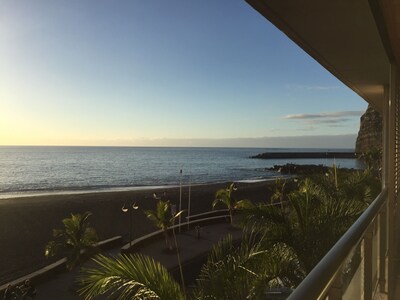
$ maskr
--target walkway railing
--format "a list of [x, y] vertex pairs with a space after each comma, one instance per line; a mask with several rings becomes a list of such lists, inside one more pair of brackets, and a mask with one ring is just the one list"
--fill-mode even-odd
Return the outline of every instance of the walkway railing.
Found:
[[385, 289], [387, 243], [388, 239], [387, 228], [387, 190], [383, 190], [379, 196], [374, 200], [360, 217], [349, 229], [293, 292], [288, 299], [295, 300], [326, 299], [332, 300], [343, 299], [372, 299], [377, 292], [386, 290]]
[[[216, 210], [190, 216], [187, 221], [180, 224], [176, 224], [167, 228], [170, 232], [174, 229], [177, 233], [180, 227], [183, 232], [194, 228], [197, 226], [207, 225], [216, 223], [227, 222], [229, 221], [229, 217], [228, 210], [224, 209], [220, 210]], [[146, 235], [135, 239], [130, 243], [128, 243], [121, 247], [121, 253], [125, 254], [130, 253], [132, 249], [136, 249], [145, 245], [163, 236], [163, 230], [158, 230]]]

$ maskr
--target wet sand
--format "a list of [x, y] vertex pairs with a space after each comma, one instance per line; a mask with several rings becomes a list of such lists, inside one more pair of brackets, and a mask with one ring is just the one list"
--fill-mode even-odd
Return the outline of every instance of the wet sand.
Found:
[[[121, 211], [121, 207], [126, 203], [135, 202], [139, 205], [140, 209], [133, 214], [133, 237], [139, 237], [156, 229], [146, 218], [142, 210], [154, 209], [157, 201], [152, 196], [154, 192], [161, 194], [166, 193], [166, 198], [178, 207], [179, 201], [179, 188], [171, 188], [110, 192], [100, 192], [83, 194], [47, 195], [6, 199], [0, 199], [0, 283], [4, 283], [36, 270], [55, 260], [49, 260], [44, 257], [44, 248], [47, 242], [52, 239], [52, 228], [62, 228], [61, 220], [73, 213], [82, 213], [86, 211], [91, 211], [90, 224], [97, 230], [100, 241], [121, 234], [127, 241], [129, 234], [129, 216]], [[191, 187], [191, 215], [211, 210], [211, 204], [218, 189], [227, 187], [227, 183], [220, 184], [198, 185]], [[265, 201], [269, 199], [271, 182], [258, 182], [254, 183], [237, 183], [238, 190], [235, 195], [236, 199], [247, 198], [254, 202]], [[188, 187], [183, 187], [182, 192], [182, 209], [187, 209], [188, 195]]]

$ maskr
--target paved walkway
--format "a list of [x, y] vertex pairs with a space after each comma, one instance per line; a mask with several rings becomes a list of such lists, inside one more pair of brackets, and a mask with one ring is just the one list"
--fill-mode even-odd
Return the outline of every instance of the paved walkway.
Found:
[[[177, 234], [177, 238], [182, 264], [185, 265], [199, 257], [205, 257], [210, 251], [213, 245], [221, 239], [231, 233], [234, 240], [240, 240], [241, 236], [241, 231], [237, 229], [232, 228], [230, 224], [218, 224], [202, 227], [200, 240], [198, 239], [195, 232], [191, 231], [180, 234]], [[55, 299], [59, 300], [82, 299], [75, 291], [79, 288], [76, 283], [76, 279], [79, 275], [79, 271], [73, 272], [60, 274], [51, 280], [42, 284], [36, 286], [37, 290], [37, 295], [36, 299], [41, 300]], [[176, 255], [165, 252], [165, 239], [159, 239], [148, 245], [139, 249], [138, 252], [148, 255], [163, 264], [169, 270], [177, 270], [178, 264]], [[112, 255], [118, 255], [120, 248], [110, 250], [106, 253]], [[86, 262], [85, 266], [89, 266], [91, 262]]]

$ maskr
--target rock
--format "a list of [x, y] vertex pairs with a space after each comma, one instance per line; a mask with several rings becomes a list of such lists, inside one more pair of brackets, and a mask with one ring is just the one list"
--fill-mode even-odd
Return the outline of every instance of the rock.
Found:
[[275, 165], [271, 168], [268, 168], [268, 170], [275, 171], [285, 175], [289, 174], [304, 175], [323, 174], [327, 173], [330, 169], [326, 166], [321, 165], [323, 164], [317, 165], [310, 164], [306, 165], [301, 165], [289, 163], [288, 163], [284, 165]]
[[370, 150], [374, 149], [378, 149], [382, 148], [382, 134], [383, 124], [382, 117], [379, 112], [376, 111], [369, 105], [365, 113], [361, 116], [360, 121], [360, 128], [356, 142], [356, 153], [359, 154], [364, 153]]
[[[274, 171], [276, 171], [284, 175], [292, 175], [294, 174], [299, 175], [314, 176], [312, 175], [324, 174], [328, 173], [332, 168], [333, 166], [331, 167], [325, 166], [321, 164], [316, 165], [314, 164], [304, 164], [306, 165], [288, 163], [284, 165], [275, 165], [271, 168], [267, 168], [267, 170]], [[338, 168], [343, 172], [350, 172], [354, 171], [354, 169], [342, 168]]]

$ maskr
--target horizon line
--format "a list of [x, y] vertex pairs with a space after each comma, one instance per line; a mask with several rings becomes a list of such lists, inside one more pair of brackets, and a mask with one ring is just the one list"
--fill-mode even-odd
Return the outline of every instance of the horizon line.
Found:
[[[90, 147], [140, 147], [144, 148], [148, 147], [169, 148], [306, 148], [322, 148], [327, 149], [332, 148], [341, 149], [351, 149], [355, 148], [355, 141], [357, 134], [353, 133], [351, 134], [312, 135], [282, 136], [248, 137], [228, 138], [144, 138], [130, 139], [88, 140], [79, 142], [79, 140], [74, 143], [64, 144], [55, 142], [53, 143], [17, 144], [0, 144], [1, 147]], [[318, 141], [321, 142], [321, 138], [327, 139], [328, 138], [346, 138], [347, 142], [345, 147], [341, 146], [337, 147], [331, 144], [326, 146], [322, 145], [318, 145]], [[299, 141], [299, 139], [307, 139], [309, 142], [315, 140], [315, 145], [311, 146], [308, 144], [304, 146], [304, 141]], [[256, 144], [258, 143], [271, 143], [271, 145]], [[354, 139], [354, 144], [348, 140], [349, 138]], [[241, 144], [249, 141], [250, 145]], [[354, 145], [349, 146], [349, 142]]]
[[98, 147], [107, 148], [251, 148], [258, 149], [256, 148], [279, 149], [355, 149], [355, 147], [336, 147], [338, 148], [330, 147], [313, 146], [307, 147], [289, 147], [281, 146], [283, 147], [275, 146], [234, 146], [178, 146], [180, 145], [174, 146], [149, 146], [135, 145], [137, 146], [129, 145], [48, 145], [42, 144], [44, 145], [0, 145], [0, 147], [81, 147], [94, 148]]

